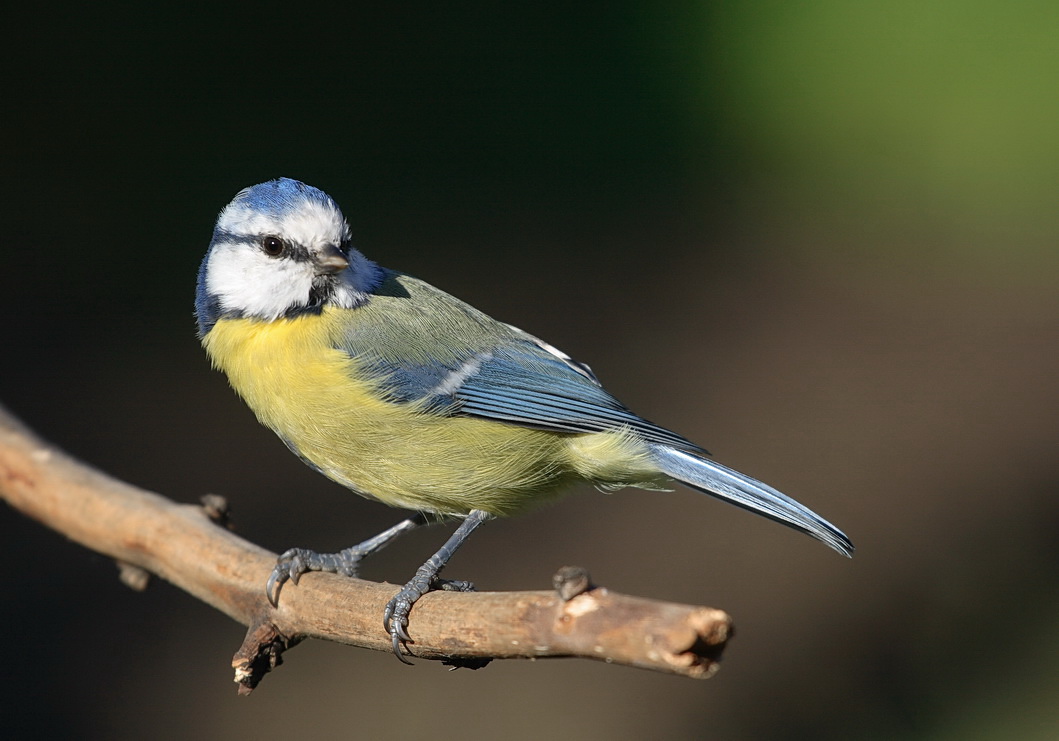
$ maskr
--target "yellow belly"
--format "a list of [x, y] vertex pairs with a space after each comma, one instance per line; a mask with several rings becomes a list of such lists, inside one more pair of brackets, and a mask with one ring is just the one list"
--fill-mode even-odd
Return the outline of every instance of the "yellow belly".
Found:
[[583, 479], [601, 486], [657, 485], [657, 470], [645, 463], [642, 446], [628, 431], [571, 435], [466, 417], [447, 417], [425, 411], [414, 403], [386, 402], [373, 383], [359, 379], [357, 360], [334, 348], [333, 338], [345, 318], [339, 310], [268, 322], [249, 319], [220, 319], [202, 341], [215, 366], [224, 371], [233, 387], [263, 423], [277, 433], [295, 452], [327, 476], [358, 493], [397, 507], [459, 515], [476, 508], [498, 515], [511, 515], [552, 498], [565, 485]]

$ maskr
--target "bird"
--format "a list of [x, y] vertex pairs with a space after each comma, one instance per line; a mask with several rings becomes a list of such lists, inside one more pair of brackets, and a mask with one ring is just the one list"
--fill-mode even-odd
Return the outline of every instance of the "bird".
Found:
[[355, 493], [412, 514], [379, 535], [334, 554], [293, 547], [281, 555], [265, 584], [266, 597], [276, 607], [284, 584], [312, 570], [356, 576], [361, 561], [411, 530], [446, 519], [460, 520], [455, 532], [386, 605], [382, 622], [396, 656], [407, 664], [409, 617], [416, 600], [434, 589], [472, 590], [471, 582], [445, 580], [439, 575], [453, 554], [479, 526], [492, 519], [520, 514], [553, 500], [581, 481], [607, 492], [626, 487], [665, 491], [677, 482], [810, 535], [851, 558], [855, 546], [841, 530], [779, 490], [713, 460], [703, 447], [638, 415], [605, 390], [591, 369], [539, 338], [490, 316], [424, 281], [373, 262], [352, 245], [352, 232], [337, 203], [325, 192], [292, 178], [278, 178], [242, 189], [219, 214], [197, 277], [195, 307], [198, 335], [208, 357], [262, 423], [308, 466]]

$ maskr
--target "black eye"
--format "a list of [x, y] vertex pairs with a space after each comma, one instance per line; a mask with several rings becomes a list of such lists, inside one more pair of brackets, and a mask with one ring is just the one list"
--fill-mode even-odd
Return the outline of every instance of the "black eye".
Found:
[[279, 256], [287, 251], [287, 245], [281, 238], [274, 236], [265, 236], [261, 241], [261, 249], [268, 255], [272, 257]]

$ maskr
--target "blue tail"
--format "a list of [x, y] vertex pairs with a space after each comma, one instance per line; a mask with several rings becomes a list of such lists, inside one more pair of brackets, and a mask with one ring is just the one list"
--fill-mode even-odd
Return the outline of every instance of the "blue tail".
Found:
[[656, 443], [649, 443], [652, 455], [660, 469], [674, 479], [690, 487], [754, 512], [805, 533], [823, 542], [847, 557], [852, 557], [854, 546], [845, 534], [810, 510], [784, 494], [761, 482], [706, 458]]

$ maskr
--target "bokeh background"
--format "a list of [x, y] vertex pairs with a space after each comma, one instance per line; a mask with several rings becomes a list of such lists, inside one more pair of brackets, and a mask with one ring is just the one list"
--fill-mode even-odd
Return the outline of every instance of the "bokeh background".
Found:
[[[295, 545], [340, 549], [394, 522], [398, 513], [349, 495], [299, 464], [246, 410], [197, 347], [191, 313], [195, 274], [218, 210], [242, 187], [284, 174], [324, 188], [342, 204], [363, 252], [428, 280], [588, 361], [619, 399], [709, 447], [721, 460], [779, 486], [843, 527], [859, 547], [851, 562], [800, 535], [690, 492], [582, 492], [534, 515], [484, 527], [448, 570], [489, 590], [546, 588], [556, 567], [577, 563], [616, 591], [728, 609], [739, 628], [719, 674], [704, 683], [581, 661], [498, 662], [479, 672], [403, 666], [388, 655], [318, 643], [299, 646], [250, 698], [237, 698], [228, 665], [244, 629], [163, 582], [138, 595], [119, 585], [113, 564], [0, 507], [0, 552], [4, 565], [0, 718], [5, 738], [210, 739], [230, 738], [925, 739], [1059, 738], [1059, 463], [1057, 429], [1059, 349], [1059, 4], [1028, 1], [818, 2], [531, 4], [145, 5], [141, 3], [42, 5], [6, 11], [2, 57], [4, 150], [0, 400], [47, 438], [106, 471], [184, 502], [214, 491], [230, 498], [240, 534], [276, 551]], [[435, 529], [409, 538], [369, 563], [367, 577], [402, 582], [446, 535]]]

